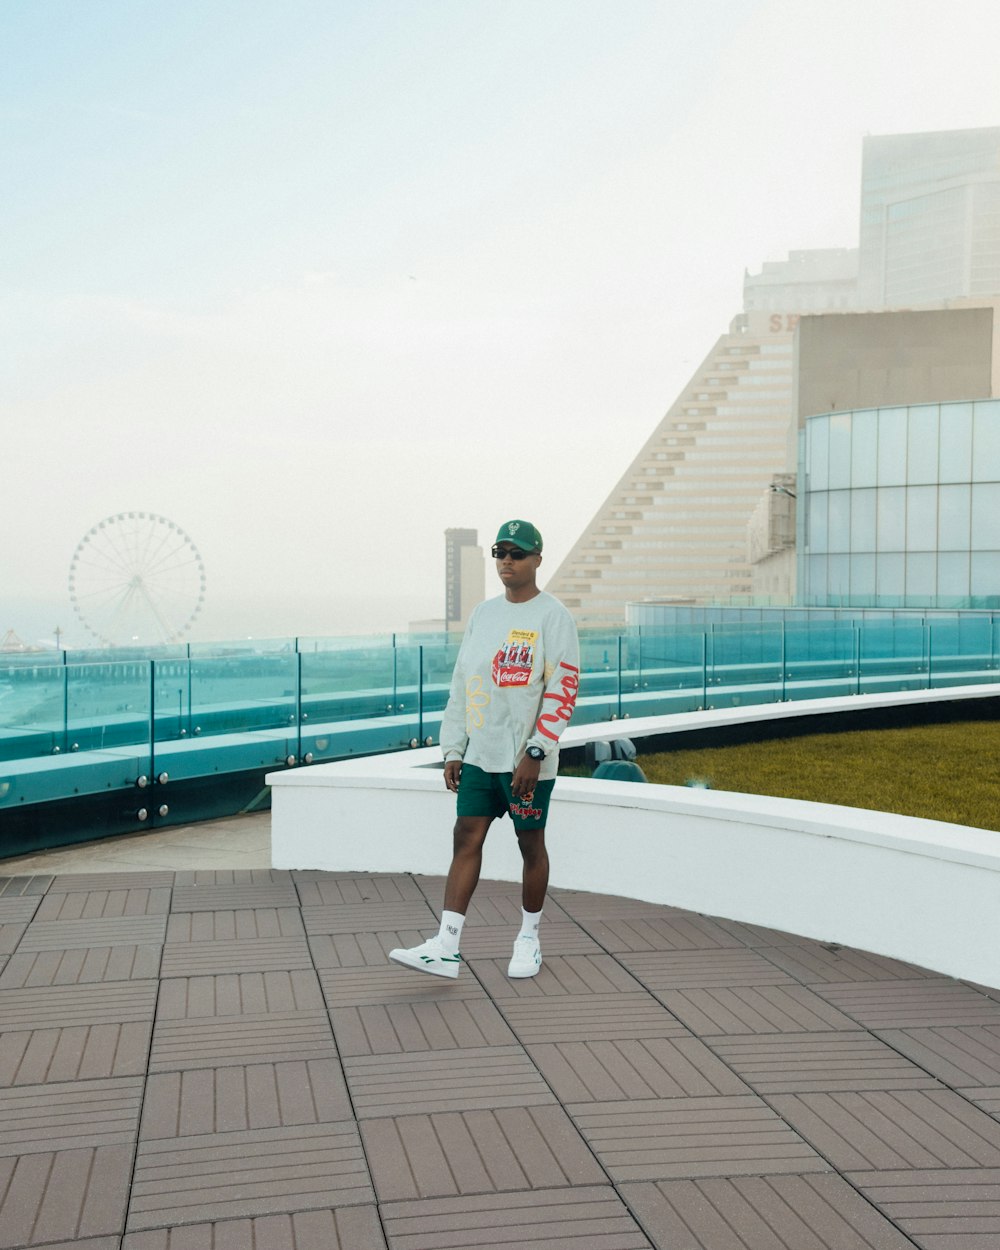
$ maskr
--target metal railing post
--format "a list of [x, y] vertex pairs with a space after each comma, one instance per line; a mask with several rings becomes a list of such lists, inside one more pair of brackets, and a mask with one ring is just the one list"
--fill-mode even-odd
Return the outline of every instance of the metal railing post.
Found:
[[423, 726], [424, 692], [424, 647], [422, 643], [418, 647], [417, 700], [418, 740], [422, 744], [424, 739]]

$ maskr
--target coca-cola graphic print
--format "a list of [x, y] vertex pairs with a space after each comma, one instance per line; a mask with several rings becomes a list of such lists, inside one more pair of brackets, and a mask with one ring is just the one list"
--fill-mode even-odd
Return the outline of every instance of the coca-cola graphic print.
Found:
[[514, 629], [510, 631], [507, 639], [494, 656], [492, 663], [492, 680], [494, 685], [504, 688], [528, 686], [531, 676], [538, 633], [534, 631]]

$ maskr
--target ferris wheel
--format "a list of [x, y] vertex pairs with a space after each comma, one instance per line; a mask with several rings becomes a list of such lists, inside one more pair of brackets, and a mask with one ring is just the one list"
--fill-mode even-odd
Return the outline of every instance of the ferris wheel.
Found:
[[69, 569], [69, 595], [74, 611], [91, 634], [108, 645], [139, 644], [153, 645], [177, 641], [189, 631], [203, 604], [207, 580], [202, 559], [192, 540], [182, 528], [161, 515], [148, 512], [123, 512], [105, 518], [89, 529], [76, 546]]

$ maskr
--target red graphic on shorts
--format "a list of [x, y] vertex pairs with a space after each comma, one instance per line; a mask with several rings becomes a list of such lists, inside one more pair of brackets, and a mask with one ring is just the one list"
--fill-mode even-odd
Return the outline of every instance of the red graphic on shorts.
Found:
[[499, 687], [517, 687], [526, 686], [530, 681], [533, 663], [533, 646], [519, 641], [509, 641], [504, 643], [494, 657], [492, 664], [492, 682]]

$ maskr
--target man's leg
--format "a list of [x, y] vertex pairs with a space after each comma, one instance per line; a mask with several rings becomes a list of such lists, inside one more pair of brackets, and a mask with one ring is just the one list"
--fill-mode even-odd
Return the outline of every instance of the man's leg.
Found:
[[536, 913], [542, 910], [547, 889], [549, 874], [549, 861], [545, 844], [545, 829], [518, 832], [518, 841], [523, 861], [522, 884], [522, 906], [525, 912]]
[[457, 818], [453, 835], [453, 858], [446, 882], [444, 898], [444, 909], [464, 916], [478, 883], [482, 862], [482, 850], [492, 817], [466, 817]]
[[482, 848], [493, 816], [475, 817], [463, 816], [456, 821], [453, 838], [453, 858], [446, 883], [444, 905], [439, 934], [416, 947], [389, 951], [390, 960], [418, 970], [446, 977], [456, 978], [462, 961], [459, 952], [460, 938], [466, 911], [479, 879], [482, 860]]
[[514, 946], [512, 957], [508, 969], [508, 976], [522, 978], [536, 975], [541, 965], [541, 954], [538, 931], [548, 883], [549, 863], [544, 837], [544, 829], [518, 831], [518, 841], [523, 861], [522, 884], [522, 925]]

